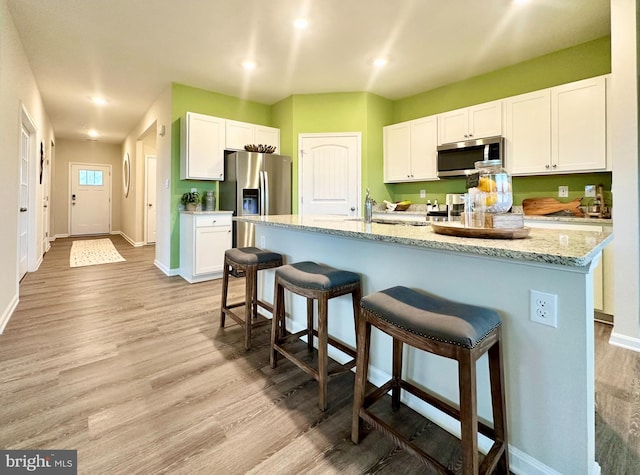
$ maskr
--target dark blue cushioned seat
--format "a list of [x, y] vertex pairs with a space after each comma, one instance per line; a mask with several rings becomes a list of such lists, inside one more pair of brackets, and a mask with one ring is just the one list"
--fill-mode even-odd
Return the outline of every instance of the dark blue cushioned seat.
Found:
[[285, 265], [277, 269], [276, 275], [288, 282], [296, 286], [316, 290], [327, 290], [337, 288], [356, 283], [360, 281], [359, 275], [353, 272], [338, 269], [325, 265], [309, 261], [305, 261], [296, 263]]
[[246, 247], [242, 248], [232, 248], [225, 251], [225, 256], [233, 262], [243, 265], [252, 265], [268, 263], [275, 261], [282, 261], [282, 255], [271, 251], [262, 249], [255, 247]]
[[364, 297], [361, 301], [361, 307], [374, 313], [380, 318], [400, 328], [426, 338], [455, 344], [467, 348], [472, 348], [494, 329], [501, 324], [501, 319], [495, 311], [482, 307], [459, 303], [423, 293], [401, 286], [397, 286]]

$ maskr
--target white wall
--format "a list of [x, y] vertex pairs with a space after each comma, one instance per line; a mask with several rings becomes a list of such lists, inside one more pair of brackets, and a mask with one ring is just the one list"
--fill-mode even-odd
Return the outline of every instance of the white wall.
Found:
[[[122, 199], [122, 230], [134, 244], [142, 244], [144, 240], [144, 198], [145, 162], [144, 155], [150, 150], [155, 150], [157, 161], [157, 190], [156, 207], [157, 219], [156, 252], [155, 264], [166, 274], [170, 274], [170, 219], [171, 145], [171, 86], [169, 86], [150, 107], [136, 127], [129, 134], [122, 145], [121, 156], [128, 152], [132, 160], [132, 173], [131, 180], [132, 186], [128, 197]], [[159, 135], [163, 125], [165, 130], [164, 136]], [[155, 136], [155, 148], [153, 142], [152, 132]]]
[[612, 189], [616, 205], [614, 224], [614, 265], [615, 307], [614, 328], [611, 339], [611, 343], [631, 348], [640, 352], [640, 229], [638, 146], [638, 88], [637, 31], [636, 0], [611, 0], [612, 54], [612, 122], [613, 178]]
[[[0, 261], [4, 267], [0, 275], [0, 331], [1, 333], [17, 303], [19, 290], [17, 261], [18, 257], [18, 230], [19, 196], [18, 192], [19, 180], [19, 154], [21, 111], [23, 106], [35, 124], [38, 149], [41, 141], [45, 144], [45, 150], [50, 154], [50, 144], [55, 138], [31, 69], [18, 34], [8, 9], [6, 0], [0, 0], [0, 204], [1, 239], [0, 244]], [[43, 186], [39, 184], [39, 157], [36, 164], [35, 156], [30, 165], [29, 175], [30, 183], [29, 214], [31, 234], [29, 241], [29, 271], [35, 271], [45, 251], [42, 244], [43, 229], [42, 208]]]

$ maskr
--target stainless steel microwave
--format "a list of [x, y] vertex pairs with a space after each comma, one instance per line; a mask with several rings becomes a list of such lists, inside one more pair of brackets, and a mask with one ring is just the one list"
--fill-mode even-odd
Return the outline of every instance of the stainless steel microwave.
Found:
[[475, 162], [490, 160], [500, 160], [504, 167], [504, 138], [500, 136], [485, 138], [445, 144], [437, 147], [437, 165], [438, 177], [444, 178], [465, 176], [467, 171], [475, 169]]

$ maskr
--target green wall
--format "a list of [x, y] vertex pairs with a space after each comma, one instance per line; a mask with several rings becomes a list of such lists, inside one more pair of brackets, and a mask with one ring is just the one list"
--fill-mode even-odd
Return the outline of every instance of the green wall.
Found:
[[291, 156], [293, 164], [292, 190], [293, 212], [297, 213], [298, 195], [298, 135], [308, 133], [361, 132], [362, 173], [361, 182], [363, 192], [369, 186], [374, 196], [387, 193], [382, 182], [382, 127], [392, 117], [392, 102], [379, 96], [363, 92], [353, 93], [332, 93], [301, 95], [296, 95], [279, 102], [273, 106], [273, 126], [281, 129], [281, 145], [283, 153]]
[[196, 187], [202, 197], [206, 190], [214, 190], [217, 197], [218, 181], [180, 180], [180, 120], [188, 112], [192, 112], [262, 125], [271, 126], [271, 106], [241, 99], [176, 83], [172, 84], [172, 124], [171, 131], [172, 135], [171, 146], [172, 165], [171, 174], [171, 269], [178, 268], [180, 264], [179, 259], [180, 240], [179, 219], [179, 209], [180, 199], [183, 193]]
[[[173, 83], [172, 124], [172, 206], [171, 269], [179, 267], [179, 230], [178, 207], [181, 194], [195, 186], [200, 191], [217, 188], [217, 182], [179, 180], [180, 146], [180, 118], [188, 111], [280, 128], [280, 152], [293, 158], [293, 213], [297, 212], [298, 162], [298, 133], [350, 132], [362, 132], [362, 191], [369, 187], [374, 198], [379, 202], [385, 199], [396, 200], [409, 199], [416, 203], [424, 203], [427, 199], [443, 201], [445, 193], [464, 192], [464, 181], [460, 179], [385, 185], [383, 181], [383, 126], [570, 82], [609, 73], [611, 68], [610, 37], [604, 37], [482, 75], [395, 101], [364, 92], [308, 94], [291, 96], [272, 105], [267, 105]], [[588, 184], [604, 184], [606, 201], [611, 202], [611, 173], [582, 174], [523, 177], [513, 177], [514, 203], [519, 204], [526, 197], [549, 196], [557, 197], [557, 186], [569, 186], [569, 199], [583, 196], [584, 186]], [[426, 198], [419, 198], [420, 190], [426, 190]]]
[[[389, 123], [396, 123], [459, 108], [512, 96], [604, 74], [611, 73], [611, 37], [605, 37], [498, 70], [393, 102], [393, 120]], [[606, 191], [607, 202], [611, 203], [611, 174], [607, 173], [589, 174], [515, 177], [513, 182], [514, 204], [520, 205], [523, 198], [543, 196], [557, 197], [557, 186], [566, 185], [570, 187], [570, 199], [582, 196], [586, 184], [603, 184]], [[448, 179], [439, 181], [395, 184], [386, 185], [393, 200], [410, 200], [416, 203], [424, 203], [426, 199], [443, 201], [446, 193], [464, 192], [464, 179]], [[426, 198], [420, 198], [420, 190], [426, 190]]]

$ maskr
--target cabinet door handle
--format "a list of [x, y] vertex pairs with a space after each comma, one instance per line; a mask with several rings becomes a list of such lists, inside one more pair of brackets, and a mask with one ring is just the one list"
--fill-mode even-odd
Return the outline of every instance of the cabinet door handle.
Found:
[[557, 167], [557, 164], [553, 164], [552, 167], [555, 168]]
[[544, 166], [546, 167], [544, 168], [549, 169], [550, 167], [550, 165], [548, 164]]

